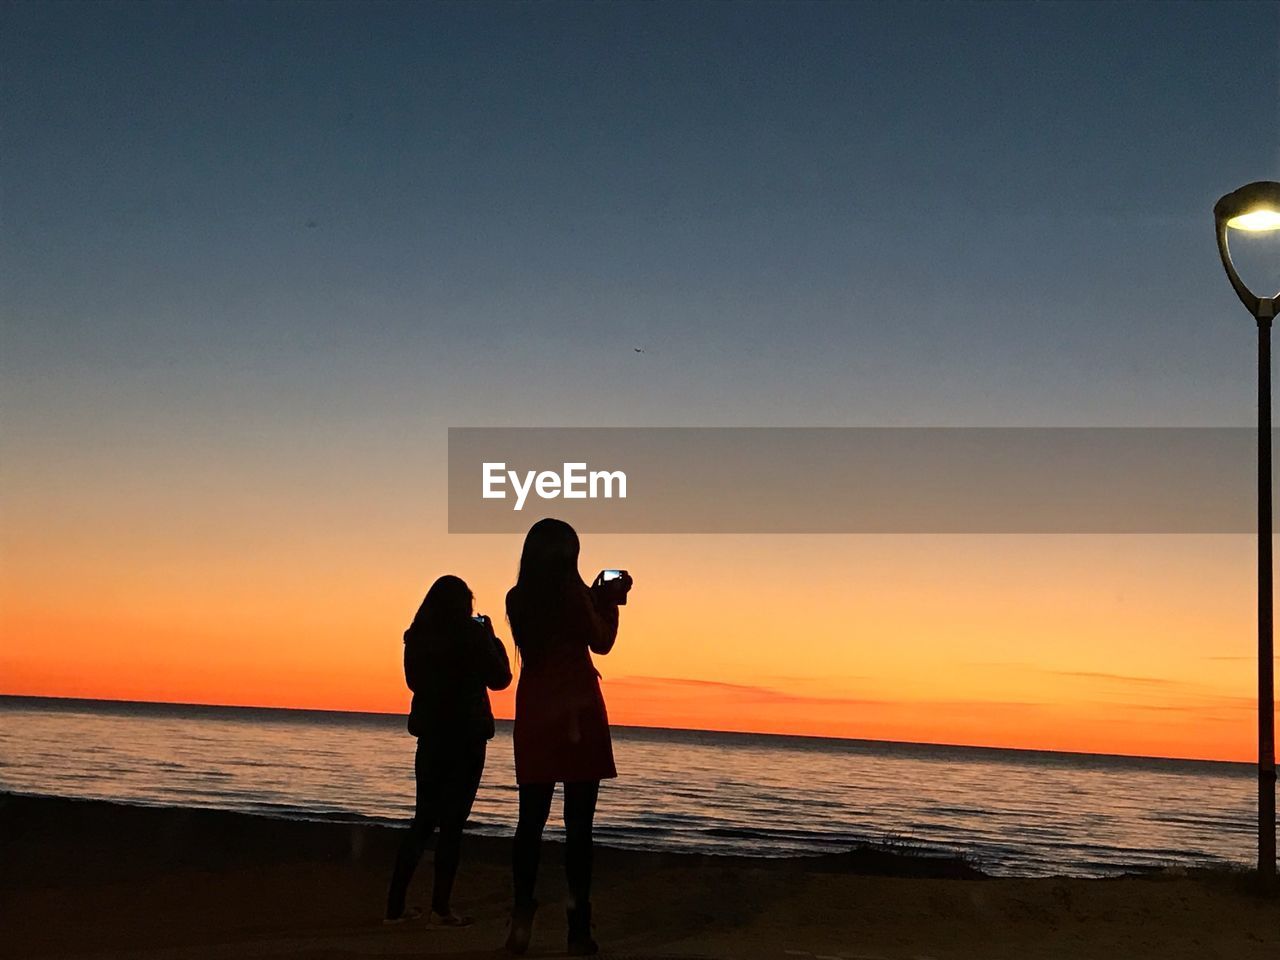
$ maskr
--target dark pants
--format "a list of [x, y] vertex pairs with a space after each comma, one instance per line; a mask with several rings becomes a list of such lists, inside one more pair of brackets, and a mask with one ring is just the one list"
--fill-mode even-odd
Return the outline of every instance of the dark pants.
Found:
[[[571, 908], [584, 907], [590, 903], [593, 844], [592, 835], [594, 815], [599, 791], [599, 781], [564, 783], [564, 821], [566, 834], [565, 867]], [[527, 784], [519, 786], [519, 818], [513, 846], [513, 871], [516, 906], [526, 906], [533, 903], [542, 834], [549, 816], [555, 784]]]
[[403, 914], [408, 887], [419, 861], [434, 830], [440, 828], [434, 858], [434, 883], [431, 902], [433, 911], [444, 914], [449, 913], [452, 888], [460, 858], [462, 832], [476, 795], [484, 767], [486, 743], [461, 745], [432, 745], [420, 738], [415, 757], [416, 800], [414, 817], [398, 851], [388, 894], [387, 917], [396, 918]]

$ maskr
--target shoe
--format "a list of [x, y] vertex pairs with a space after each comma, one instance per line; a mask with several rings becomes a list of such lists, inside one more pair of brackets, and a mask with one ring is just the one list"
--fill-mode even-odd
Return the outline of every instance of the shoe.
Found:
[[537, 901], [531, 901], [526, 904], [516, 904], [513, 908], [509, 933], [506, 943], [506, 949], [513, 954], [522, 955], [527, 951], [531, 938], [534, 915], [537, 907]]
[[588, 903], [567, 909], [568, 932], [567, 951], [570, 956], [586, 956], [596, 954], [599, 950], [599, 946], [593, 938], [591, 931], [591, 905]]
[[439, 912], [432, 908], [429, 917], [429, 923], [436, 926], [453, 927], [465, 927], [474, 924], [474, 918], [468, 916], [455, 914], [451, 911]]
[[422, 915], [421, 909], [413, 907], [408, 907], [399, 916], [393, 917], [389, 916], [384, 918], [383, 923], [387, 925], [395, 925], [413, 921], [419, 919]]

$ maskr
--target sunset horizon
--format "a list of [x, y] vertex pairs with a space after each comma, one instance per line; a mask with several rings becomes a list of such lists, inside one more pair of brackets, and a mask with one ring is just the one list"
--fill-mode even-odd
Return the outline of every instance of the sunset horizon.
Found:
[[[637, 602], [621, 611], [629, 642], [599, 662], [612, 720], [622, 724], [1114, 754], [1256, 761], [1256, 697], [1250, 537], [1237, 535], [1065, 536], [771, 536], [781, 568], [743, 549], [751, 537], [597, 535], [587, 538], [581, 571], [622, 564], [638, 574]], [[0, 694], [394, 712], [408, 706], [401, 670], [402, 634], [426, 589], [409, 580], [420, 565], [404, 555], [400, 569], [346, 570], [337, 551], [316, 583], [280, 581], [269, 602], [241, 584], [235, 557], [206, 556], [186, 567], [152, 566], [147, 541], [127, 546], [137, 557], [97, 589], [110, 591], [110, 605], [95, 611], [60, 609], [41, 583], [6, 577], [5, 630], [28, 641], [0, 649]], [[497, 634], [511, 642], [501, 603], [517, 551], [509, 536], [456, 537], [449, 568], [471, 583], [478, 611], [493, 614]], [[493, 694], [497, 715], [511, 717], [513, 690]], [[252, 562], [265, 570], [273, 561], [266, 545]], [[308, 598], [322, 593], [332, 601], [317, 607]], [[219, 614], [201, 612], [218, 597]]]
[[[809, 739], [824, 741], [1002, 751], [1119, 758], [1124, 759], [1203, 763], [1222, 763], [1247, 766], [1255, 763], [1256, 757], [1241, 758], [1152, 754], [1031, 746], [1012, 746], [995, 743], [898, 739], [886, 737], [871, 737], [802, 731], [696, 726], [677, 726], [622, 720], [610, 717], [613, 728], [684, 733], [703, 733]], [[125, 699], [84, 696], [65, 696], [19, 693], [2, 693], [0, 698], [125, 706], [257, 710], [379, 717], [403, 717], [403, 707], [388, 709], [352, 709], [316, 706], [287, 706], [278, 704]], [[676, 684], [692, 682], [670, 678], [619, 678], [625, 681], [660, 681]], [[495, 720], [505, 723], [514, 723], [514, 717], [503, 714], [501, 707], [495, 704]]]

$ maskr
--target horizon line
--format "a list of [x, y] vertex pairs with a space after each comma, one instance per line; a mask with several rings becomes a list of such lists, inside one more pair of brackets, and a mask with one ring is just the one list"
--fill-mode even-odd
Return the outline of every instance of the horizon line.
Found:
[[[896, 740], [748, 730], [737, 730], [612, 723], [609, 727], [624, 730], [646, 730], [682, 733], [699, 733], [840, 742], [1015, 753], [1164, 762], [1214, 764], [1251, 768], [1256, 767], [1256, 761], [1116, 753], [928, 741]], [[243, 704], [223, 704], [176, 701], [122, 699], [0, 693], [0, 700], [21, 700], [198, 708], [221, 710], [250, 710], [374, 717], [404, 717], [405, 713], [371, 710], [347, 710], [331, 708], [292, 707]], [[515, 719], [495, 717], [498, 722], [513, 723]]]

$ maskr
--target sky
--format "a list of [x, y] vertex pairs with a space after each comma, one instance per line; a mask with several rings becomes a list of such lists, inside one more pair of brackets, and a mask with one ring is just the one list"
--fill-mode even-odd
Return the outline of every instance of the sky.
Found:
[[[405, 709], [399, 635], [435, 576], [459, 573], [495, 619], [515, 571], [520, 537], [446, 533], [446, 429], [451, 426], [1249, 426], [1255, 416], [1253, 327], [1223, 277], [1212, 234], [1212, 202], [1241, 183], [1280, 176], [1280, 8], [1273, 4], [3, 4], [0, 23], [0, 693], [396, 711]], [[1244, 536], [598, 536], [584, 537], [582, 570], [626, 566], [637, 580], [616, 650], [599, 664], [613, 722], [1224, 759], [1254, 756], [1254, 545]], [[1245, 271], [1272, 266], [1275, 248], [1241, 246]]]

